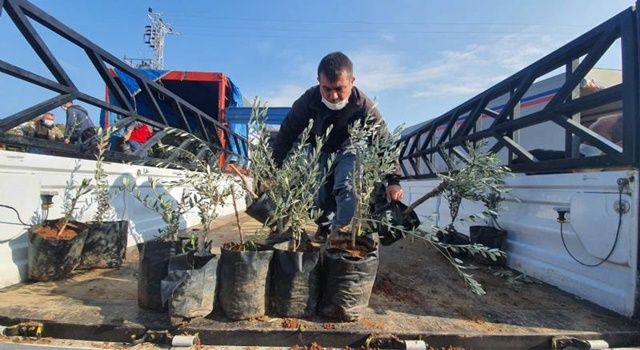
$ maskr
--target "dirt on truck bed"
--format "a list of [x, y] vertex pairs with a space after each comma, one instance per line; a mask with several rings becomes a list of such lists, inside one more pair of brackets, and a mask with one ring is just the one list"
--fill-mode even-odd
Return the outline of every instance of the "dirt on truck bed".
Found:
[[[381, 248], [379, 272], [368, 308], [359, 321], [352, 323], [341, 323], [319, 317], [312, 319], [285, 319], [268, 316], [246, 321], [232, 322], [219, 315], [185, 321], [173, 333], [198, 333], [204, 344], [287, 346], [310, 344], [315, 341], [325, 346], [343, 346], [355, 344], [371, 334], [393, 334], [402, 337], [421, 337], [434, 346], [460, 345], [473, 338], [505, 342], [528, 339], [528, 344], [538, 344], [553, 335], [569, 335], [594, 338], [603, 337], [640, 340], [640, 324], [581, 300], [550, 286], [539, 283], [518, 283], [515, 278], [518, 274], [506, 269], [485, 267], [470, 271], [486, 290], [486, 295], [479, 296], [472, 293], [441, 254], [423, 241], [404, 239], [391, 246]], [[111, 341], [126, 341], [138, 337], [148, 329], [171, 329], [171, 322], [166, 314], [143, 310], [137, 307], [137, 249], [133, 247], [127, 251], [127, 259], [122, 268], [78, 272], [65, 281], [19, 284], [0, 290], [0, 325], [29, 320], [44, 322], [44, 336]], [[215, 246], [237, 239], [237, 230], [232, 216], [219, 219], [211, 235]], [[253, 232], [260, 225], [245, 216], [243, 220], [245, 232]]]

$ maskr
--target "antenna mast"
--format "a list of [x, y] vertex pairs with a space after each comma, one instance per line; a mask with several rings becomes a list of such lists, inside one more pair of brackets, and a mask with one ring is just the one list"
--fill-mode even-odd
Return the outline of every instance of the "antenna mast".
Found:
[[164, 22], [160, 13], [153, 12], [152, 8], [148, 8], [148, 12], [147, 14], [150, 24], [145, 26], [144, 37], [144, 43], [153, 50], [155, 56], [151, 59], [129, 58], [125, 56], [124, 59], [127, 63], [138, 68], [143, 68], [162, 69], [164, 66], [164, 56], [165, 36], [175, 34], [170, 24]]
[[152, 8], [148, 8], [148, 16], [150, 23], [150, 25], [145, 26], [145, 32], [144, 36], [145, 42], [154, 52], [154, 57], [150, 64], [151, 68], [158, 69], [162, 69], [164, 65], [164, 45], [165, 36], [168, 35], [174, 34], [173, 30], [170, 24], [164, 22], [160, 14], [152, 12]]

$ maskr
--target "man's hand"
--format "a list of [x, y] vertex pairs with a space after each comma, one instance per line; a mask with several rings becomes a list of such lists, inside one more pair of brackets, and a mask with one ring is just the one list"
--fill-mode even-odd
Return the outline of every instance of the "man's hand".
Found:
[[65, 145], [66, 144], [70, 144], [70, 139], [66, 138], [64, 140]]
[[400, 185], [390, 185], [386, 188], [386, 192], [387, 198], [388, 198], [392, 201], [401, 201], [403, 197], [403, 190]]

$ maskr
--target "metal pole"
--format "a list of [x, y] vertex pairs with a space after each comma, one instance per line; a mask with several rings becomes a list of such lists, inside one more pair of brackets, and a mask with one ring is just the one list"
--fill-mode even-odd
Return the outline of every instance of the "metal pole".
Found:
[[[576, 136], [569, 130], [565, 130], [565, 157], [577, 158], [579, 150], [580, 138]], [[573, 73], [579, 65], [579, 59], [574, 59], [566, 65], [565, 81], [569, 80], [569, 78]], [[580, 97], [580, 84], [578, 84], [575, 89], [571, 92], [570, 99], [571, 101]], [[571, 119], [579, 123], [580, 123], [581, 119], [581, 113], [572, 114]]]

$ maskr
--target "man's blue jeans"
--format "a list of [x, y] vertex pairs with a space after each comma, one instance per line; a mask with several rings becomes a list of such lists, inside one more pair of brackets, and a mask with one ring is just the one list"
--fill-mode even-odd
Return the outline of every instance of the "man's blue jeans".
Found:
[[355, 162], [355, 155], [349, 150], [340, 150], [335, 153], [335, 157], [332, 165], [329, 170], [326, 165], [330, 154], [323, 152], [320, 159], [323, 171], [321, 177], [328, 172], [329, 173], [325, 183], [321, 187], [316, 200], [316, 206], [323, 211], [321, 216], [316, 221], [317, 225], [324, 226], [331, 225], [332, 230], [342, 226], [350, 224], [355, 211], [355, 197], [353, 191], [352, 178]]

